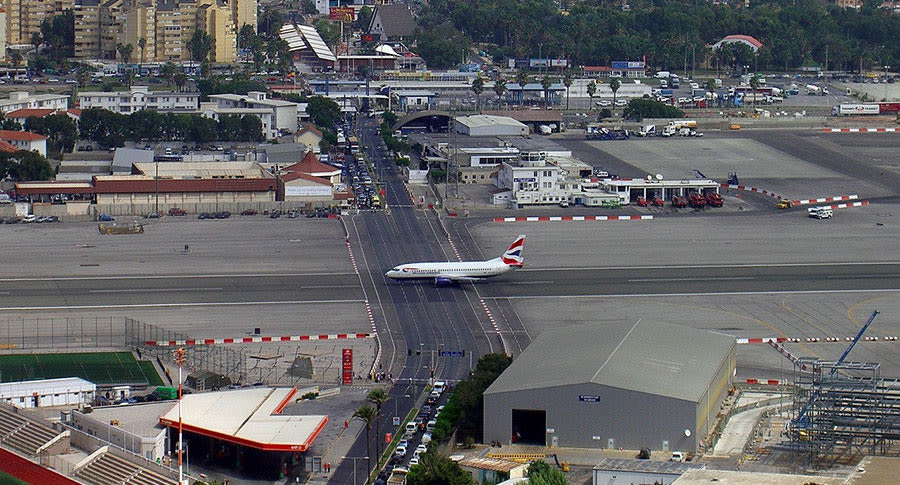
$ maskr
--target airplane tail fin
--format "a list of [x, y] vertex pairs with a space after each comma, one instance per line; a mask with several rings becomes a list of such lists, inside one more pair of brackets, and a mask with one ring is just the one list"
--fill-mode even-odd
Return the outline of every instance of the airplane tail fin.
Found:
[[502, 262], [510, 266], [522, 267], [524, 264], [523, 250], [526, 236], [520, 234], [501, 257]]

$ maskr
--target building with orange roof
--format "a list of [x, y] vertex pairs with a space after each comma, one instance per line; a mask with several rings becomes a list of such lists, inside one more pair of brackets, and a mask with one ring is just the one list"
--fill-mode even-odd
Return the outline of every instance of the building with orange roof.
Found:
[[0, 140], [9, 143], [18, 150], [35, 151], [46, 157], [46, 145], [47, 137], [33, 133], [24, 131], [4, 130], [0, 130]]
[[282, 171], [290, 173], [304, 173], [313, 176], [322, 178], [332, 184], [338, 184], [341, 180], [341, 170], [334, 166], [325, 164], [320, 162], [314, 153], [309, 151], [300, 162], [283, 168]]
[[17, 147], [8, 142], [0, 140], [0, 152], [11, 153], [13, 153], [19, 150]]
[[330, 202], [348, 203], [353, 197], [352, 193], [346, 184], [341, 183], [341, 171], [335, 167], [319, 162], [314, 153], [308, 151], [301, 162], [283, 168], [279, 177], [279, 187], [282, 200], [313, 203], [322, 202]]

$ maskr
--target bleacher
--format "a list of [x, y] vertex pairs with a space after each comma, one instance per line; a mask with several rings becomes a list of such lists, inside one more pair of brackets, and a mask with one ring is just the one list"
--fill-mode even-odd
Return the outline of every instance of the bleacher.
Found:
[[107, 451], [75, 472], [75, 476], [85, 482], [95, 485], [119, 485], [123, 484], [144, 485], [176, 485], [178, 481], [142, 467]]
[[48, 426], [40, 424], [4, 407], [0, 407], [0, 444], [13, 449], [28, 456], [34, 456], [41, 447], [56, 437], [59, 433]]

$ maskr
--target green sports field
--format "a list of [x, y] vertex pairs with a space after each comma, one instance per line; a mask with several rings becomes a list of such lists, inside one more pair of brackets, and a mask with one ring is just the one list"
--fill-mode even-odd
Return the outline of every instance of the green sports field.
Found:
[[3, 382], [66, 377], [79, 377], [99, 385], [114, 384], [145, 383], [150, 386], [163, 385], [162, 381], [151, 361], [137, 361], [130, 352], [93, 352], [86, 353], [22, 354], [0, 355], [0, 377]]
[[0, 472], [0, 485], [27, 485], [27, 483], [11, 475], [7, 474], [3, 472]]

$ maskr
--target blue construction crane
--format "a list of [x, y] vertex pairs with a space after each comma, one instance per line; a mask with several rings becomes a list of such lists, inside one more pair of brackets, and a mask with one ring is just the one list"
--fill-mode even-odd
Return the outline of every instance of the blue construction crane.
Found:
[[[842, 364], [852, 350], [875, 319], [879, 313], [876, 309], [870, 317], [867, 322], [863, 325], [858, 333], [833, 367], [828, 375], [830, 378], [835, 374], [840, 364]], [[805, 417], [807, 411], [818, 396], [818, 392], [815, 392], [810, 398], [798, 414], [797, 418], [793, 421], [796, 426], [805, 427], [807, 423]]]

